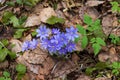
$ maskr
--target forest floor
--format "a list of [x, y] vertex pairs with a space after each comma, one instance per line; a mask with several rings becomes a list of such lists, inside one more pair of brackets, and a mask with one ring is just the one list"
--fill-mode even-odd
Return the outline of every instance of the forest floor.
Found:
[[[0, 80], [120, 80], [120, 25], [120, 0], [0, 0]], [[56, 54], [52, 55], [46, 50], [42, 49], [39, 44], [36, 49], [30, 50], [22, 51], [22, 47], [25, 41], [30, 41], [34, 39], [39, 39], [35, 36], [37, 35], [36, 30], [41, 25], [46, 25], [49, 29], [57, 28], [64, 32], [66, 28], [70, 29], [70, 26], [74, 26], [78, 31], [79, 36], [80, 34], [80, 39], [75, 39], [77, 40], [76, 45], [76, 50], [70, 53], [61, 56]]]

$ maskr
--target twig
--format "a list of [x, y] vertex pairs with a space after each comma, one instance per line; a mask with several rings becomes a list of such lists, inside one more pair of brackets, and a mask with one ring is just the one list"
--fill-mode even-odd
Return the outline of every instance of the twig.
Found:
[[1, 11], [7, 7], [9, 5], [6, 5], [2, 7], [1, 6], [0, 11]]

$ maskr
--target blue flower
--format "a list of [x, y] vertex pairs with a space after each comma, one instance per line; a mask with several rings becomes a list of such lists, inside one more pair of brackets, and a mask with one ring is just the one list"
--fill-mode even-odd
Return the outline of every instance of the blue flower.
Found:
[[31, 41], [30, 42], [30, 49], [35, 49], [37, 47], [38, 41], [34, 39]]
[[63, 46], [59, 40], [60, 39], [58, 35], [55, 36], [54, 34], [53, 38], [52, 36], [48, 45], [48, 49], [50, 53], [51, 52], [55, 53], [59, 50], [60, 50], [62, 46]]
[[39, 29], [36, 30], [37, 34], [38, 32], [37, 37], [40, 37], [41, 40], [44, 39], [49, 36], [50, 32], [50, 30], [45, 27], [47, 26], [40, 26]]
[[62, 48], [58, 51], [60, 55], [68, 53], [67, 52], [67, 51], [65, 47]]
[[65, 33], [61, 33], [60, 36], [60, 42], [64, 43], [62, 44], [65, 45], [69, 43], [69, 39], [66, 37]]
[[76, 48], [76, 47], [75, 43], [71, 42], [69, 42], [66, 46], [67, 53], [68, 52], [73, 52]]
[[52, 30], [52, 34], [60, 34], [60, 29], [54, 28]]
[[45, 49], [47, 49], [49, 44], [49, 42], [48, 38], [41, 40], [41, 44], [40, 42], [42, 48]]
[[72, 26], [70, 28], [66, 28], [66, 36], [69, 40], [74, 41], [76, 37], [77, 39], [79, 36], [77, 32], [77, 29]]
[[29, 41], [25, 41], [22, 46], [22, 50], [23, 52], [29, 49], [30, 45], [30, 42]]

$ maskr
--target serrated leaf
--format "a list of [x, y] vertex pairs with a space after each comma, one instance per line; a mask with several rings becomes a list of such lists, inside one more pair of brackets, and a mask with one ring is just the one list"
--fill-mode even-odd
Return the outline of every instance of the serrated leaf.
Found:
[[95, 43], [96, 42], [96, 38], [92, 38], [90, 41], [90, 43]]
[[25, 74], [26, 70], [26, 66], [22, 64], [18, 64], [16, 67], [16, 71], [20, 74], [23, 75], [21, 74]]
[[83, 27], [78, 24], [79, 25], [76, 25], [77, 28], [80, 34], [81, 33], [82, 35], [86, 35], [86, 31]]
[[92, 45], [94, 52], [95, 57], [99, 52], [101, 50], [101, 46], [99, 44], [95, 43]]
[[101, 45], [104, 46], [106, 45], [105, 41], [101, 38], [96, 38], [96, 43]]
[[66, 21], [62, 18], [59, 18], [55, 16], [50, 16], [52, 17], [48, 18], [46, 22], [51, 25], [58, 23], [64, 23]]
[[100, 20], [98, 19], [91, 25], [92, 27], [92, 28], [94, 31], [100, 28]]
[[118, 2], [114, 1], [115, 2], [110, 2], [112, 6], [112, 10], [113, 12], [117, 12], [118, 10], [119, 5]]
[[18, 18], [16, 16], [12, 16], [10, 19], [10, 23], [12, 23], [14, 27], [19, 27], [20, 26]]
[[92, 23], [92, 19], [89, 15], [85, 14], [84, 17], [84, 23], [88, 24], [86, 25], [91, 25]]
[[88, 45], [88, 40], [87, 36], [83, 36], [81, 41], [81, 45], [83, 49], [87, 47], [86, 46]]

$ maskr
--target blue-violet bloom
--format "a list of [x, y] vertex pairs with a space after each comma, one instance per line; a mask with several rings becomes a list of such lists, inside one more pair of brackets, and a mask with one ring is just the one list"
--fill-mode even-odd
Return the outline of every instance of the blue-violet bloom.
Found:
[[46, 26], [40, 26], [39, 29], [36, 30], [37, 34], [38, 32], [37, 37], [40, 37], [41, 40], [44, 39], [49, 36], [50, 32], [50, 29], [47, 29]]
[[77, 32], [77, 29], [72, 26], [70, 28], [66, 28], [66, 36], [69, 40], [74, 41], [76, 37], [77, 39], [79, 36]]
[[67, 53], [68, 52], [73, 52], [76, 48], [76, 47], [75, 43], [71, 42], [69, 42], [66, 46]]
[[60, 34], [60, 29], [54, 28], [52, 30], [52, 34]]
[[47, 49], [49, 44], [50, 39], [49, 41], [47, 37], [46, 39], [41, 40], [40, 45], [41, 43], [41, 47], [44, 49]]
[[25, 41], [22, 46], [22, 50], [23, 52], [29, 49], [30, 45], [30, 42], [29, 41]]
[[30, 49], [35, 49], [37, 47], [38, 41], [34, 39], [31, 41], [30, 42]]

